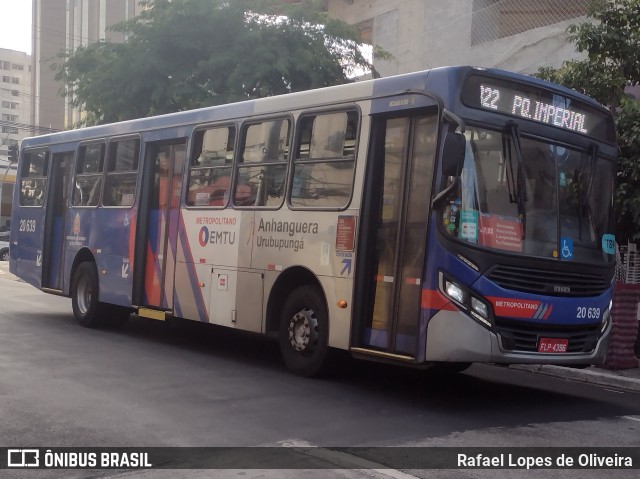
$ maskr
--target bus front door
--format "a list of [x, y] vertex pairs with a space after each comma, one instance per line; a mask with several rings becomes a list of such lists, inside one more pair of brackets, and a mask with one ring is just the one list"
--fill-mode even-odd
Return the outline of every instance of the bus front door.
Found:
[[182, 174], [185, 158], [186, 144], [184, 140], [174, 142], [153, 143], [147, 144], [144, 163], [142, 190], [138, 220], [133, 271], [134, 275], [133, 298], [134, 304], [162, 310], [172, 310], [177, 236], [178, 230], [182, 181]]
[[42, 288], [58, 291], [62, 291], [63, 283], [65, 232], [65, 222], [67, 211], [69, 188], [69, 181], [72, 174], [72, 168], [74, 156], [74, 152], [54, 153], [52, 156], [46, 212], [44, 227], [44, 239], [41, 259], [42, 263]]
[[438, 116], [434, 114], [387, 118], [374, 117], [363, 216], [363, 226], [359, 248], [357, 291], [361, 298], [360, 323], [356, 323], [356, 345], [369, 352], [411, 361], [420, 357], [420, 339], [422, 280], [424, 276], [429, 211], [438, 128]]

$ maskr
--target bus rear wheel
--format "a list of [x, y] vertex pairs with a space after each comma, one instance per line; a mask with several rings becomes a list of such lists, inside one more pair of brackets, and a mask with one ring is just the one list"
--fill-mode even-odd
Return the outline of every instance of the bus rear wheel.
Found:
[[93, 262], [86, 261], [79, 264], [74, 274], [71, 289], [72, 307], [74, 315], [77, 320], [81, 325], [89, 328], [108, 327], [117, 328], [125, 324], [131, 314], [131, 309], [121, 306], [102, 303], [98, 302], [99, 292], [99, 279], [96, 267]]
[[322, 372], [328, 352], [328, 316], [326, 304], [322, 296], [315, 287], [308, 286], [301, 286], [292, 291], [288, 296], [282, 309], [279, 328], [279, 343], [282, 356], [285, 363], [289, 370], [299, 375], [307, 377], [315, 376]]
[[103, 325], [103, 321], [98, 306], [98, 299], [99, 283], [97, 270], [95, 264], [91, 262], [82, 262], [78, 266], [74, 274], [71, 287], [72, 308], [75, 317], [80, 324], [85, 327], [94, 328]]

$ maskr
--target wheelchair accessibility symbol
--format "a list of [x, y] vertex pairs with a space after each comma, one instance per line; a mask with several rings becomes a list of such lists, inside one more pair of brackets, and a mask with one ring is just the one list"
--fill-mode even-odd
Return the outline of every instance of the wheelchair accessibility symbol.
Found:
[[561, 259], [566, 260], [572, 260], [573, 258], [574, 249], [573, 240], [569, 238], [561, 238]]

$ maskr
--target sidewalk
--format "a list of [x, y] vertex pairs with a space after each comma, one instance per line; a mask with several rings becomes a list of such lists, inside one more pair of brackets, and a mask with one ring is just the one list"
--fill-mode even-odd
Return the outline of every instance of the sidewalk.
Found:
[[[560, 366], [542, 365], [512, 365], [511, 368], [566, 379], [609, 387], [627, 391], [640, 392], [640, 367], [623, 370], [610, 370], [599, 367], [591, 367], [584, 369], [569, 368]], [[16, 280], [17, 278], [9, 272], [8, 262], [0, 262], [0, 279]]]
[[640, 368], [636, 368], [620, 370], [610, 370], [599, 367], [591, 367], [584, 369], [571, 368], [559, 366], [543, 365], [512, 365], [511, 368], [529, 371], [565, 379], [594, 384], [618, 389], [628, 391], [640, 392]]
[[17, 277], [10, 273], [9, 270], [9, 262], [7, 261], [0, 261], [0, 278], [10, 279], [13, 280], [17, 280]]

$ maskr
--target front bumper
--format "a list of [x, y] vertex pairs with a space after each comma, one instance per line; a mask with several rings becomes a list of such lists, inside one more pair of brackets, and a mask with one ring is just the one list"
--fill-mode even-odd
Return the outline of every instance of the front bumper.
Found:
[[593, 350], [589, 352], [565, 353], [542, 353], [527, 351], [510, 350], [503, 348], [503, 343], [499, 334], [491, 331], [460, 311], [441, 311], [432, 317], [428, 325], [425, 361], [480, 362], [502, 364], [545, 364], [566, 365], [603, 364], [608, 349], [611, 327], [611, 320], [604, 333], [598, 340]]

